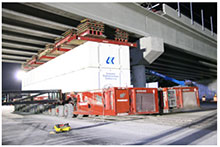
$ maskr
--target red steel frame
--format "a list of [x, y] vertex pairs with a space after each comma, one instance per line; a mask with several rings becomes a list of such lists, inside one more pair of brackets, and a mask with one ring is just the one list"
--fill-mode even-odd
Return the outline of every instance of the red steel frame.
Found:
[[133, 47], [137, 47], [137, 44], [135, 43], [126, 42], [114, 41], [116, 40], [102, 39], [98, 38], [86, 37], [78, 36], [77, 39], [80, 40], [90, 41], [99, 42], [112, 44], [123, 45]]
[[[137, 47], [137, 44], [136, 43], [124, 42], [112, 40], [107, 39], [103, 39], [90, 37], [77, 36], [76, 34], [70, 33], [70, 34], [63, 38], [63, 39], [56, 43], [55, 44], [54, 49], [49, 53], [53, 53], [55, 51], [62, 51], [66, 52], [72, 49], [61, 48], [60, 46], [63, 44], [65, 44], [73, 40], [79, 40], [90, 41], [106, 43], [121, 45], [123, 45], [133, 47]], [[35, 59], [30, 60], [27, 64], [45, 64], [41, 62], [37, 62], [37, 60]], [[39, 58], [39, 60], [44, 58], [49, 59], [53, 59], [56, 57], [45, 56], [43, 56]]]
[[41, 56], [39, 59], [39, 60], [44, 58], [49, 59], [54, 59], [56, 57], [49, 56], [43, 55], [45, 56]]

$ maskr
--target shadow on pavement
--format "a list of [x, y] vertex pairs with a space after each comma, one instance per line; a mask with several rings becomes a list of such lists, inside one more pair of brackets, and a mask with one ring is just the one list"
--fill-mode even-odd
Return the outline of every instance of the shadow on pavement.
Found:
[[97, 127], [109, 124], [113, 123], [111, 122], [104, 122], [106, 123], [101, 123], [93, 125], [85, 126], [76, 128], [72, 128], [71, 131], [74, 130], [78, 130], [92, 128]]
[[217, 130], [217, 112], [216, 112], [204, 117], [203, 118], [196, 121], [190, 124], [185, 125], [179, 128], [174, 129], [152, 137], [144, 139], [138, 142], [130, 144], [128, 145], [140, 145], [149, 144], [154, 141], [161, 139], [165, 140], [169, 135], [174, 135], [180, 132], [184, 129], [198, 125], [200, 125], [203, 123], [212, 124], [207, 127], [205, 127], [196, 132], [171, 143], [169, 144], [172, 145], [185, 145], [189, 144], [198, 139], [212, 132]]

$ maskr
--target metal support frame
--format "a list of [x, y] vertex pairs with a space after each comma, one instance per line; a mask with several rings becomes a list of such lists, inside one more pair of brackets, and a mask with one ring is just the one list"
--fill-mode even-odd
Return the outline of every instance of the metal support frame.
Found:
[[42, 56], [38, 59], [40, 60], [44, 58], [49, 59], [54, 59], [56, 57], [49, 56], [43, 55], [45, 56]]
[[[62, 91], [60, 90], [31, 90], [29, 91], [3, 91], [2, 94], [6, 99], [6, 101], [2, 103], [2, 105], [6, 105], [23, 104], [27, 104], [44, 103], [49, 103], [56, 102], [60, 100], [62, 100]], [[46, 100], [35, 100], [38, 96], [42, 96], [44, 95], [46, 94], [50, 95], [50, 94], [54, 95], [54, 97], [50, 97], [48, 96]]]
[[191, 23], [193, 26], [194, 22], [193, 17], [193, 13], [192, 2], [190, 2], [190, 9], [191, 19]]
[[[50, 54], [51, 54], [56, 51], [61, 51], [66, 52], [71, 50], [72, 49], [68, 49], [60, 47], [62, 45], [68, 44], [69, 43], [73, 40], [79, 40], [90, 41], [106, 43], [121, 45], [123, 45], [133, 47], [137, 47], [137, 44], [136, 43], [124, 42], [112, 40], [107, 39], [103, 39], [91, 37], [76, 36], [78, 35], [71, 33], [65, 37], [59, 41], [60, 42], [55, 43], [54, 49], [50, 51], [49, 55]], [[45, 63], [43, 62], [37, 62], [37, 59], [35, 58], [31, 60], [26, 64], [28, 65], [35, 64], [40, 65]], [[39, 60], [45, 58], [49, 59], [53, 59], [56, 57], [44, 56], [43, 56], [38, 59]]]
[[102, 39], [89, 37], [82, 37], [80, 36], [76, 38], [79, 40], [92, 41], [97, 42], [108, 43], [112, 44], [123, 45], [133, 47], [137, 47], [136, 43], [124, 42], [117, 41], [113, 40], [106, 39]]
[[179, 1], [177, 4], [178, 10], [178, 17], [181, 17], [180, 5]]
[[213, 33], [213, 23], [212, 16], [210, 16], [210, 20], [211, 30], [211, 35], [215, 35]]
[[203, 32], [205, 30], [204, 27], [204, 20], [203, 9], [201, 9], [201, 16], [202, 28]]
[[41, 100], [37, 101], [29, 101], [15, 102], [17, 101], [13, 102], [7, 102], [1, 104], [3, 105], [9, 105], [22, 104], [37, 104], [35, 103], [40, 104], [53, 103], [57, 102], [57, 100]]

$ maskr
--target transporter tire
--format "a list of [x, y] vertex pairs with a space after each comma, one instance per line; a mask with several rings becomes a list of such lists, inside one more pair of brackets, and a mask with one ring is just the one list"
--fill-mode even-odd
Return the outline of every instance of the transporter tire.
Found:
[[51, 116], [56, 116], [56, 110], [57, 109], [53, 108], [51, 110]]
[[58, 115], [59, 117], [63, 117], [64, 115], [64, 107], [65, 106], [61, 105], [59, 106], [58, 107], [59, 110]]
[[55, 109], [55, 116], [58, 116], [59, 114], [59, 106], [56, 106]]
[[20, 106], [17, 104], [15, 104], [14, 107], [14, 111], [18, 111]]
[[48, 114], [51, 115], [52, 111], [52, 108], [49, 108], [48, 110]]
[[73, 105], [71, 104], [65, 104], [64, 107], [64, 117], [71, 118], [73, 117]]

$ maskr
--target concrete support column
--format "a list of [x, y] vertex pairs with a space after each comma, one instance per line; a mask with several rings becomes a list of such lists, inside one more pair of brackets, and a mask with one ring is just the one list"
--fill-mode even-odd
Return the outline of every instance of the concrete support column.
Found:
[[146, 78], [145, 69], [145, 65], [135, 65], [133, 67], [132, 65], [132, 70], [133, 84], [132, 82], [133, 86], [134, 87], [146, 87]]

